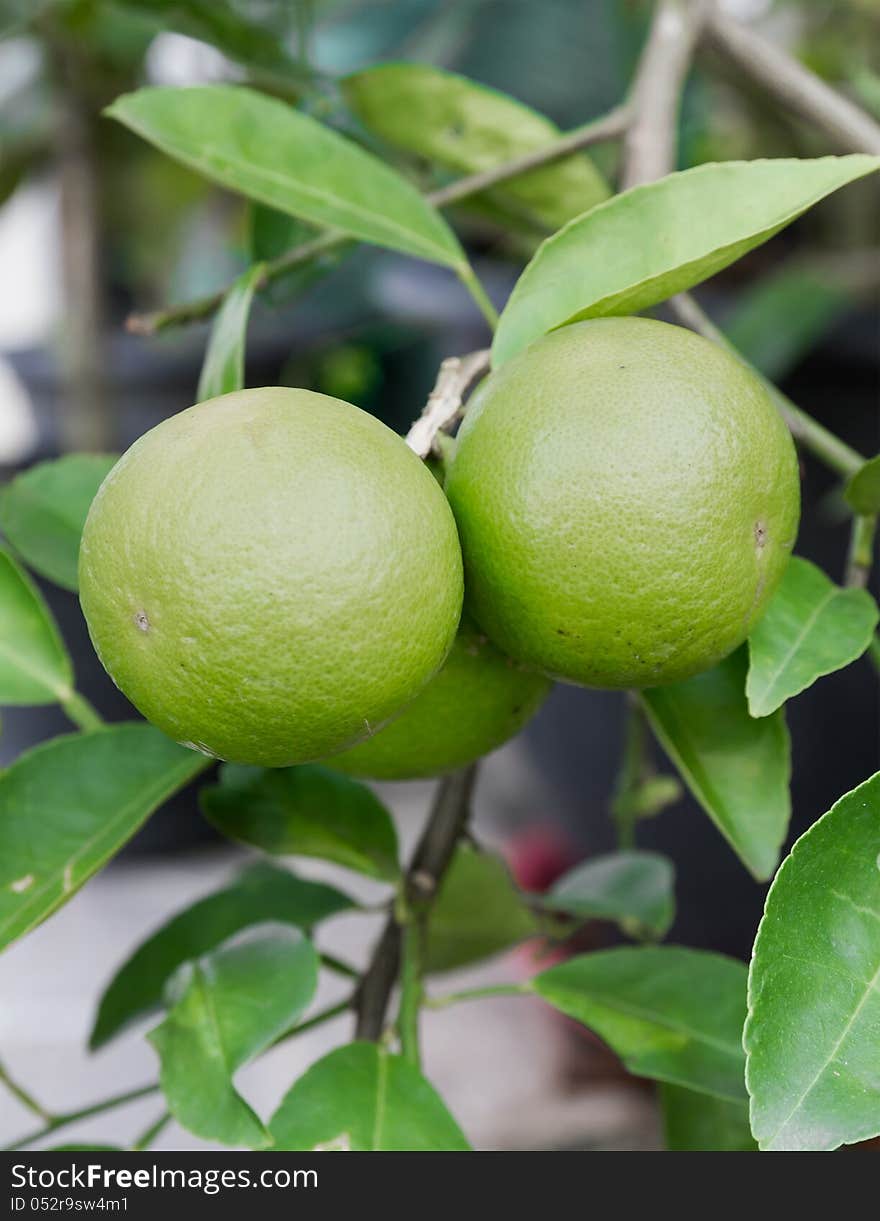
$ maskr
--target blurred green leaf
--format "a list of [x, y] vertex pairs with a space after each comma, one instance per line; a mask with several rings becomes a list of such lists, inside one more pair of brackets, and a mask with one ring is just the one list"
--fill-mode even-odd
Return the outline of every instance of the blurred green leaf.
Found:
[[411, 1064], [377, 1044], [360, 1042], [341, 1047], [317, 1062], [293, 1085], [270, 1122], [270, 1129], [278, 1150], [403, 1151], [462, 1151], [469, 1147], [461, 1131], [434, 1089]]
[[782, 708], [761, 720], [750, 717], [745, 691], [748, 660], [745, 645], [714, 668], [686, 681], [642, 692], [643, 704], [654, 732], [690, 790], [753, 875], [761, 881], [773, 874], [786, 833], [790, 814], [790, 743]]
[[295, 1023], [309, 1005], [317, 988], [318, 958], [311, 944], [296, 929], [275, 925], [256, 926], [211, 953], [180, 967], [167, 986], [166, 999], [169, 1009], [166, 1019], [147, 1036], [160, 1057], [160, 1084], [173, 1117], [188, 1130], [203, 1138], [232, 1146], [265, 1147], [273, 1142], [263, 1123], [234, 1088], [233, 1077], [237, 1070], [265, 1049]]
[[0, 550], [0, 704], [17, 705], [40, 705], [68, 699], [72, 693], [73, 675], [70, 659], [46, 604], [38, 590], [7, 552]]
[[282, 102], [243, 87], [214, 85], [183, 88], [145, 88], [118, 98], [105, 112], [162, 150], [225, 187], [314, 224], [459, 270], [468, 265], [457, 239], [440, 215], [404, 178], [350, 140]]
[[671, 926], [675, 912], [674, 889], [674, 868], [667, 858], [657, 853], [633, 850], [592, 858], [564, 875], [541, 900], [542, 906], [585, 919], [613, 920], [625, 930], [662, 938]]
[[258, 861], [242, 872], [230, 885], [200, 900], [174, 916], [143, 942], [116, 972], [101, 997], [89, 1043], [91, 1050], [100, 1048], [134, 1021], [160, 1006], [163, 988], [174, 971], [184, 962], [207, 953], [234, 934], [252, 925], [268, 921], [293, 924], [307, 932], [318, 922], [354, 906], [352, 900], [334, 887], [300, 878], [288, 870]]
[[748, 1107], [746, 1103], [716, 1098], [674, 1085], [662, 1083], [659, 1092], [666, 1147], [670, 1151], [757, 1151], [757, 1145], [750, 1133]]
[[429, 914], [425, 953], [425, 969], [430, 972], [444, 971], [487, 958], [537, 934], [540, 930], [539, 922], [514, 884], [506, 864], [496, 857], [464, 843], [458, 846]]
[[[312, 241], [320, 234], [317, 228], [281, 211], [256, 202], [250, 202], [248, 213], [247, 246], [252, 261], [272, 261], [301, 245]], [[286, 303], [305, 291], [315, 282], [332, 271], [351, 254], [355, 247], [353, 243], [340, 243], [272, 278], [261, 293], [261, 299], [271, 304]]]
[[113, 725], [86, 734], [58, 737], [21, 755], [0, 777], [0, 948], [37, 925], [65, 902], [124, 845], [158, 806], [208, 765], [207, 759], [176, 744], [147, 723]]
[[61, 587], [75, 592], [78, 588], [78, 559], [80, 539], [88, 512], [98, 488], [117, 461], [118, 455], [90, 454], [70, 454], [55, 460], [40, 463], [18, 475], [6, 486], [0, 499], [0, 528], [24, 561], [38, 573]]
[[[425, 63], [390, 63], [375, 66], [342, 81], [343, 97], [364, 125], [388, 144], [463, 175], [489, 168], [550, 144], [561, 135], [554, 123], [511, 97], [456, 74]], [[585, 153], [576, 153], [564, 159], [522, 175], [487, 193], [486, 198], [501, 207], [512, 202], [520, 216], [525, 212], [537, 226], [552, 231], [611, 195], [611, 189]]]
[[880, 1025], [880, 772], [843, 797], [798, 840], [771, 887], [756, 940], [749, 979], [749, 1016], [744, 1033], [753, 1130], [763, 1150], [827, 1150], [880, 1135], [880, 1061], [877, 1054]]
[[242, 389], [244, 385], [246, 334], [252, 301], [265, 267], [259, 263], [251, 266], [237, 279], [228, 292], [213, 322], [197, 389], [197, 401], [200, 402]]
[[399, 877], [397, 834], [388, 811], [364, 784], [317, 764], [278, 769], [268, 769], [227, 763], [220, 770], [220, 784], [201, 791], [201, 806], [206, 817], [222, 834], [273, 854], [317, 857], [392, 883]]
[[531, 981], [532, 989], [557, 1009], [592, 1029], [617, 1053], [631, 1073], [677, 1084], [718, 1097], [741, 1101], [745, 1099], [742, 1030], [746, 1006], [746, 967], [736, 960], [707, 952], [667, 946], [611, 949], [573, 958], [540, 974]]
[[880, 453], [866, 462], [849, 480], [844, 493], [847, 501], [857, 514], [872, 515], [880, 512]]
[[781, 584], [749, 638], [750, 661], [746, 689], [751, 717], [764, 717], [773, 712], [787, 700], [811, 686], [818, 678], [843, 668], [865, 652], [872, 638], [880, 613], [874, 600], [866, 590], [837, 587], [818, 566], [796, 556], [790, 560]]
[[771, 237], [829, 193], [880, 168], [880, 158], [855, 154], [811, 160], [779, 159], [702, 165], [626, 191], [575, 219], [543, 243], [519, 279], [500, 318], [493, 345], [493, 362], [496, 367], [549, 330], [585, 318], [638, 313], [712, 276]]

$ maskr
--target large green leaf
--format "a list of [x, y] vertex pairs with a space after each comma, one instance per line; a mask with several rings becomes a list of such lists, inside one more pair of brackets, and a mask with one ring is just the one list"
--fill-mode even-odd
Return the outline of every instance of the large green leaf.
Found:
[[767, 716], [818, 679], [849, 664], [867, 649], [880, 616], [876, 603], [867, 590], [837, 587], [815, 564], [794, 557], [789, 563], [780, 586], [749, 638], [750, 661], [746, 686], [749, 710], [753, 717]]
[[259, 262], [248, 268], [233, 284], [214, 320], [198, 384], [197, 401], [201, 402], [221, 395], [242, 389], [244, 384], [246, 334], [252, 301], [264, 268]]
[[478, 850], [467, 844], [461, 844], [457, 849], [429, 914], [425, 962], [427, 971], [444, 971], [489, 957], [538, 934], [539, 922], [514, 884], [506, 864], [495, 856]]
[[323, 1149], [351, 1151], [459, 1151], [468, 1149], [466, 1140], [435, 1090], [411, 1064], [374, 1043], [353, 1043], [336, 1050], [317, 1062], [292, 1086], [269, 1125], [277, 1149], [296, 1151]]
[[745, 1099], [742, 1030], [746, 1006], [746, 968], [741, 962], [711, 953], [667, 946], [611, 949], [576, 957], [536, 976], [531, 982], [532, 989], [559, 1010], [594, 1030], [620, 1057], [631, 1072], [734, 1101]]
[[663, 1082], [659, 1091], [666, 1147], [670, 1151], [757, 1151], [757, 1145], [750, 1132], [748, 1106], [745, 1102], [717, 1098]]
[[131, 1023], [160, 1006], [164, 984], [182, 963], [207, 953], [234, 934], [252, 925], [268, 921], [292, 924], [308, 932], [316, 923], [353, 906], [353, 900], [333, 887], [299, 878], [288, 870], [259, 861], [246, 869], [229, 885], [181, 911], [144, 941], [116, 972], [101, 997], [89, 1044], [93, 1051], [105, 1044]]
[[825, 1150], [880, 1135], [880, 777], [879, 773], [843, 797], [798, 840], [771, 887], [755, 945], [749, 980], [749, 1014], [745, 1031], [752, 1128], [763, 1150]]
[[657, 853], [644, 851], [623, 851], [588, 860], [563, 876], [541, 900], [543, 906], [585, 919], [615, 920], [626, 931], [662, 938], [671, 926], [675, 911], [674, 892], [674, 869], [669, 859]]
[[[346, 102], [366, 127], [389, 144], [463, 175], [488, 169], [558, 140], [560, 131], [551, 121], [511, 97], [459, 75], [424, 63], [399, 63], [381, 64], [348, 77], [341, 84]], [[577, 152], [561, 160], [511, 179], [487, 194], [490, 199], [502, 206], [513, 204], [516, 213], [551, 231], [608, 197], [612, 191], [587, 155]]]
[[749, 714], [745, 691], [748, 660], [745, 645], [713, 669], [683, 682], [643, 692], [643, 701], [651, 726], [690, 790], [755, 877], [766, 880], [776, 867], [790, 817], [790, 743], [782, 709], [762, 719], [753, 719]]
[[712, 276], [772, 236], [829, 193], [880, 168], [880, 158], [855, 154], [811, 160], [780, 159], [705, 164], [623, 192], [574, 220], [542, 244], [520, 278], [502, 314], [493, 345], [493, 364], [499, 365], [546, 332], [582, 318], [638, 313]]
[[88, 733], [56, 738], [22, 755], [9, 769], [0, 774], [0, 948], [34, 927], [66, 901], [137, 831], [148, 816], [167, 798], [210, 764], [205, 758], [176, 744], [147, 723], [113, 725]]
[[89, 508], [100, 485], [117, 460], [116, 456], [101, 454], [71, 454], [55, 460], [41, 463], [18, 475], [6, 488], [0, 500], [0, 526], [9, 541], [26, 563], [42, 576], [67, 589], [78, 590], [78, 558], [80, 539]]
[[272, 770], [228, 763], [221, 768], [219, 785], [203, 790], [200, 796], [205, 816], [222, 834], [274, 854], [311, 856], [329, 860], [382, 880], [395, 881], [399, 875], [397, 836], [389, 812], [365, 785], [317, 764]]
[[466, 259], [452, 231], [433, 207], [402, 177], [360, 147], [319, 122], [280, 101], [245, 88], [225, 84], [182, 88], [148, 88], [120, 97], [106, 112], [164, 151], [227, 188], [319, 226], [328, 227], [352, 237], [459, 269], [466, 267]]
[[10, 556], [0, 549], [0, 704], [19, 705], [39, 705], [69, 699], [73, 689], [73, 674], [70, 660], [53, 619], [38, 590]]
[[318, 957], [311, 945], [296, 928], [260, 924], [210, 954], [180, 967], [167, 987], [168, 1015], [148, 1036], [160, 1058], [160, 1084], [173, 1117], [193, 1134], [231, 1146], [264, 1147], [273, 1141], [257, 1115], [234, 1088], [233, 1079], [237, 1070], [265, 1049], [297, 1021], [311, 1001], [317, 987]]
[[852, 508], [859, 514], [872, 515], [880, 512], [880, 453], [866, 462], [850, 479], [845, 490], [845, 497]]

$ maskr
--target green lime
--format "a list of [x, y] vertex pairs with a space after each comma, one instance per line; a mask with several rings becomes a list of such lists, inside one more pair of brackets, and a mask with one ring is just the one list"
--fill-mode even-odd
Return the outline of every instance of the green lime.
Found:
[[173, 738], [222, 759], [277, 766], [321, 758], [364, 738], [416, 696], [444, 661], [456, 632], [462, 600], [461, 558], [453, 519], [438, 483], [398, 436], [374, 418], [347, 403], [305, 390], [268, 388], [234, 393], [198, 405], [165, 421], [137, 441], [107, 476], [88, 515], [80, 553], [80, 597], [94, 645], [110, 676], [146, 717]]
[[681, 679], [712, 666], [745, 639], [779, 582], [795, 540], [799, 513], [799, 478], [796, 449], [762, 381], [724, 349], [684, 329], [639, 317], [578, 322], [545, 336], [491, 375], [468, 410], [446, 483], [462, 542], [469, 604], [478, 623], [507, 654], [564, 681], [599, 687], [649, 687]]
[[367, 740], [326, 761], [329, 765], [352, 775], [381, 780], [401, 780], [434, 776], [459, 768], [492, 751], [519, 732], [543, 702], [552, 685], [546, 677], [523, 668], [500, 652], [475, 626], [464, 620], [445, 664], [412, 703], [387, 726]]

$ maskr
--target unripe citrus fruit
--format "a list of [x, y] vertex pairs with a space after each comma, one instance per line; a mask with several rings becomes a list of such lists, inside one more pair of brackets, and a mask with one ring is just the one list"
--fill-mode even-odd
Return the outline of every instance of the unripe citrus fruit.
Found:
[[543, 702], [551, 687], [548, 679], [513, 662], [500, 652], [474, 625], [464, 620], [445, 664], [412, 703], [389, 724], [372, 737], [328, 761], [329, 765], [356, 776], [381, 780], [401, 780], [436, 776], [463, 766], [492, 751], [519, 732]]
[[233, 393], [198, 405], [165, 421], [137, 441], [107, 476], [88, 515], [79, 556], [82, 607], [99, 657], [115, 682], [146, 717], [175, 739], [224, 759], [275, 766], [321, 758], [364, 738], [414, 697], [443, 662], [456, 632], [462, 597], [461, 558], [452, 514], [435, 479], [398, 436], [374, 418], [345, 402], [301, 389], [270, 388]]
[[511, 656], [562, 680], [595, 687], [648, 687], [682, 679], [711, 666], [743, 641], [779, 582], [795, 539], [799, 512], [799, 480], [795, 449], [781, 417], [759, 378], [723, 349], [682, 328], [642, 318], [611, 318], [572, 324], [542, 338], [491, 375], [468, 410], [445, 488], [460, 528], [470, 606], [480, 626]]

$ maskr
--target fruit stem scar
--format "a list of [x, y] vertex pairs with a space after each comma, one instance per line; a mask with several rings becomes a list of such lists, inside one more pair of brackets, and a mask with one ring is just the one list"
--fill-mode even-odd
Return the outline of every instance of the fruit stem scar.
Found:
[[767, 537], [767, 532], [765, 524], [760, 520], [755, 523], [754, 531], [755, 541], [758, 548], [762, 548], [766, 545]]
[[150, 625], [149, 620], [146, 614], [143, 610], [138, 610], [134, 616], [134, 621], [136, 625], [141, 631], [145, 632], [149, 631]]

